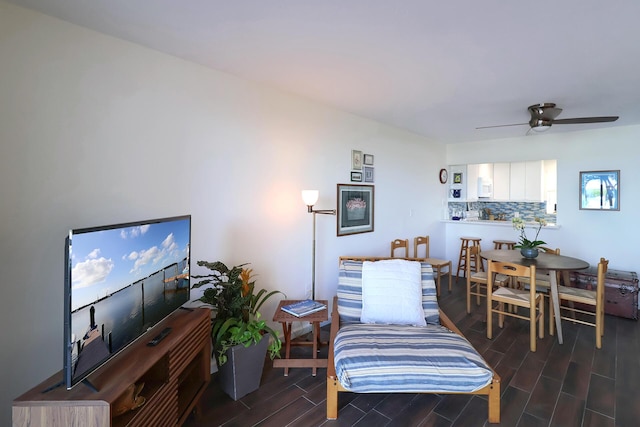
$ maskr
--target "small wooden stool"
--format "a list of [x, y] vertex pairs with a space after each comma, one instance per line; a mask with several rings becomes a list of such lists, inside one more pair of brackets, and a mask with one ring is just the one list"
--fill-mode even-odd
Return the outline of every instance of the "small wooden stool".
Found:
[[510, 250], [514, 249], [514, 247], [516, 243], [515, 241], [505, 240], [493, 240], [494, 245], [494, 249], [499, 250], [503, 249], [504, 245], [505, 249]]
[[[470, 246], [478, 246], [478, 252], [480, 252], [480, 244], [481, 238], [471, 237], [460, 237], [461, 241], [460, 256], [459, 254], [458, 266], [456, 274], [457, 277], [466, 277], [466, 255], [467, 251]], [[484, 268], [482, 263], [478, 256], [476, 256], [472, 258], [471, 257], [470, 266], [471, 271], [475, 272], [484, 271]], [[459, 275], [462, 270], [462, 276]]]

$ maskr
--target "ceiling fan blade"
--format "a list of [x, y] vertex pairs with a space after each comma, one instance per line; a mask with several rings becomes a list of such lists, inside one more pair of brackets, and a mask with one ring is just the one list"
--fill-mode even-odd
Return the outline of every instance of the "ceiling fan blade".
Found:
[[481, 129], [494, 128], [503, 127], [518, 126], [527, 125], [530, 123], [519, 123], [517, 124], [512, 124], [500, 125], [486, 126], [480, 127], [476, 127], [476, 129]]
[[553, 120], [552, 124], [584, 124], [593, 123], [614, 122], [620, 117], [616, 116], [604, 116], [600, 117], [591, 117], [575, 118], [561, 119]]

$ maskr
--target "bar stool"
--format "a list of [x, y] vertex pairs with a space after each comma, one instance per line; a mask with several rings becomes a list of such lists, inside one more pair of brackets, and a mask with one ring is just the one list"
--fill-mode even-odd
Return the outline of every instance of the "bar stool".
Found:
[[513, 250], [516, 243], [515, 241], [505, 240], [493, 240], [494, 245], [494, 249], [499, 250], [503, 249], [504, 246], [506, 250]]
[[[461, 242], [460, 253], [458, 262], [458, 266], [456, 274], [457, 277], [465, 277], [466, 273], [466, 255], [467, 251], [470, 246], [478, 246], [478, 252], [480, 252], [480, 244], [481, 238], [471, 237], [460, 237]], [[482, 263], [478, 256], [474, 256], [470, 262], [470, 270], [474, 272], [485, 271]], [[459, 275], [462, 270], [463, 275], [461, 276]]]

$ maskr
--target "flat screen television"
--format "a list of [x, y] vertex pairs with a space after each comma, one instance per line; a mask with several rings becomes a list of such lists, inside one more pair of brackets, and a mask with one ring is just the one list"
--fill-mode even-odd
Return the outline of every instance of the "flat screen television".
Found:
[[64, 310], [64, 383], [68, 389], [83, 381], [93, 372], [190, 299], [190, 260], [191, 216], [182, 216], [71, 230], [66, 240]]

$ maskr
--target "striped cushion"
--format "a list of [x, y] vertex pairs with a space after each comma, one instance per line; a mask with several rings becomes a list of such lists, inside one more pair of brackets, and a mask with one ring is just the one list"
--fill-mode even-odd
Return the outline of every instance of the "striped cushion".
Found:
[[[339, 270], [339, 279], [337, 291], [338, 301], [338, 310], [341, 322], [347, 323], [360, 322], [362, 307], [362, 267], [363, 261], [355, 260], [341, 260]], [[427, 324], [439, 324], [439, 313], [435, 283], [433, 270], [431, 265], [423, 262], [421, 266], [422, 302], [425, 318]]]
[[336, 373], [342, 386], [349, 391], [365, 393], [386, 392], [473, 392], [489, 384], [494, 374], [478, 353], [465, 338], [439, 325], [430, 325], [423, 327], [365, 324], [353, 324], [342, 327], [336, 336], [334, 349]]

